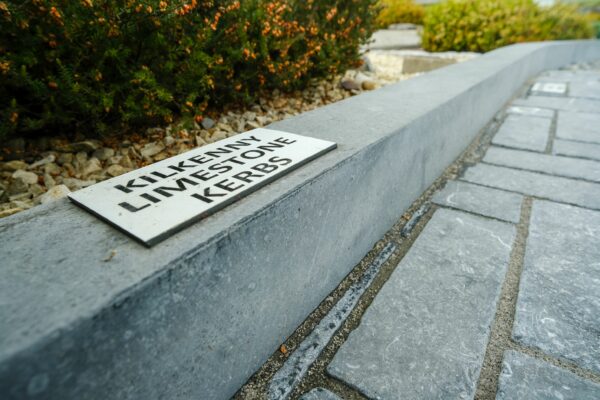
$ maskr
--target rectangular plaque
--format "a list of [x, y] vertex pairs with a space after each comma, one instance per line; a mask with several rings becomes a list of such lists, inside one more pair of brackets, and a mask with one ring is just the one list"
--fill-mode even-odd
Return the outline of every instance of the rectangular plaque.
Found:
[[260, 128], [246, 132], [187, 152], [71, 193], [68, 197], [78, 205], [149, 246], [163, 240], [177, 231], [215, 212], [318, 157], [335, 148], [336, 143], [285, 132]]

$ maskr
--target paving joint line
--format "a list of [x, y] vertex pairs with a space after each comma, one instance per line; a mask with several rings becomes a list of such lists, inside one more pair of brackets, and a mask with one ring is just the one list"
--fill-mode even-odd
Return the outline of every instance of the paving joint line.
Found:
[[563, 178], [572, 180], [577, 181], [596, 184], [600, 184], [600, 182], [598, 181], [589, 180], [584, 178], [579, 178], [565, 175], [561, 175], [535, 170], [528, 169], [497, 163], [486, 161], [479, 162], [482, 164], [494, 166], [511, 169], [519, 171], [530, 172], [541, 174], [546, 176]]
[[548, 137], [547, 139], [546, 148], [544, 153], [547, 154], [552, 154], [555, 139], [556, 139], [557, 128], [558, 116], [558, 111], [554, 110]]
[[505, 351], [511, 348], [511, 340], [520, 281], [523, 267], [527, 237], [529, 233], [529, 224], [533, 199], [525, 196], [522, 203], [520, 220], [516, 227], [517, 232], [511, 252], [509, 264], [502, 287], [490, 333], [480, 374], [478, 379], [475, 396], [475, 400], [491, 400], [495, 399]]
[[489, 185], [484, 185], [480, 183], [477, 183], [462, 179], [462, 176], [458, 181], [475, 185], [487, 188], [495, 189], [517, 194], [528, 197], [532, 198], [534, 200], [548, 201], [554, 203], [566, 205], [592, 211], [600, 211], [600, 208], [594, 208], [583, 206], [579, 204], [572, 203], [560, 201], [544, 197], [536, 196], [522, 192], [507, 189]]
[[324, 376], [325, 384], [318, 386], [326, 388], [337, 395], [344, 400], [371, 400], [359, 390], [350, 385], [343, 381], [329, 375], [325, 374]]
[[[583, 140], [574, 139], [570, 138], [571, 139], [558, 137], [559, 140], [564, 141], [580, 144], [585, 144], [600, 145], [600, 142], [587, 141]], [[600, 113], [593, 113], [596, 114], [600, 114]]]
[[493, 143], [492, 146], [494, 147], [515, 151], [520, 151], [525, 152], [536, 155], [547, 155], [546, 150], [542, 151], [533, 150], [531, 149], [527, 149], [519, 147], [511, 146], [504, 144]]
[[581, 378], [600, 384], [600, 373], [597, 373], [588, 369], [583, 368], [571, 361], [563, 358], [559, 358], [549, 355], [537, 348], [525, 346], [516, 342], [511, 337], [509, 349], [517, 351], [555, 366], [567, 370]]
[[451, 206], [444, 204], [435, 204], [439, 207], [437, 208], [443, 208], [451, 210], [468, 214], [493, 221], [505, 223], [513, 225], [517, 225], [518, 223], [502, 219], [497, 218], [492, 216], [481, 214], [474, 211], [472, 211], [456, 207]]
[[[596, 158], [592, 158], [578, 155], [574, 155], [556, 154], [552, 154], [555, 156], [570, 159], [581, 160], [592, 161], [600, 163], [600, 159]], [[560, 139], [560, 140], [567, 141], [567, 140]], [[593, 144], [591, 143], [584, 143], [587, 144]], [[600, 144], [597, 145], [600, 147]], [[580, 143], [582, 142], [578, 142], [576, 143]]]

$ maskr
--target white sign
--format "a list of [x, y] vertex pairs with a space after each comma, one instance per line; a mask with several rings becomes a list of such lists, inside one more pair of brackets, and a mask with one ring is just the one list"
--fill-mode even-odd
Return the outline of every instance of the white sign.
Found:
[[563, 95], [566, 93], [567, 87], [565, 83], [551, 83], [537, 82], [531, 87], [532, 94], [542, 94], [559, 95]]
[[71, 193], [68, 197], [75, 203], [132, 236], [148, 246], [155, 244], [188, 225], [215, 212], [299, 167], [335, 148], [336, 143], [269, 129], [256, 129], [190, 151]]

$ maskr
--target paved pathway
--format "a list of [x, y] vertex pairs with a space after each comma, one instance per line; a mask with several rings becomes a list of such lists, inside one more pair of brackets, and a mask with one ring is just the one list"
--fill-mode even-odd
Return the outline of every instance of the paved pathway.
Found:
[[[375, 297], [358, 324], [321, 371], [322, 379], [296, 375], [287, 380], [282, 367], [269, 394], [270, 399], [287, 398], [301, 379], [316, 380], [305, 393], [293, 392], [304, 400], [351, 398], [391, 399], [600, 399], [600, 71], [550, 71], [539, 77], [527, 95], [514, 101], [481, 161], [467, 168], [458, 180], [450, 181], [430, 199], [435, 205], [428, 214], [429, 220]], [[315, 349], [325, 347], [333, 334], [315, 333], [306, 344]], [[367, 271], [380, 267], [392, 251], [388, 245]], [[308, 370], [316, 355], [304, 366], [292, 355], [297, 371]], [[349, 313], [345, 307], [340, 320], [329, 326], [336, 331]], [[333, 310], [344, 305], [343, 298]]]

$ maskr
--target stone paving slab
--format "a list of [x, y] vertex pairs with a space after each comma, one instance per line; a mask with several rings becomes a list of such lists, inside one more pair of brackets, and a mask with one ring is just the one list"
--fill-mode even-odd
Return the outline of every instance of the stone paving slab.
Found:
[[579, 71], [557, 70], [552, 70], [545, 72], [535, 79], [536, 81], [545, 82], [579, 82], [583, 81], [585, 82], [597, 80], [600, 80], [600, 73], [596, 71]]
[[600, 212], [544, 201], [534, 201], [528, 237], [524, 264], [516, 310], [513, 338], [524, 345], [538, 348], [548, 354], [573, 361], [583, 368], [600, 372]]
[[553, 146], [553, 153], [558, 155], [562, 155], [574, 157], [588, 158], [589, 159], [600, 160], [600, 144], [584, 143], [576, 142], [565, 140], [555, 139]]
[[600, 108], [600, 100], [582, 98], [564, 97], [530, 96], [525, 99], [516, 99], [511, 105], [518, 106], [535, 107], [569, 111], [592, 112], [597, 112]]
[[490, 147], [482, 161], [488, 163], [533, 171], [542, 172], [548, 174], [567, 177], [587, 180], [600, 183], [600, 162], [543, 154], [538, 154], [530, 152], [507, 149], [496, 147]]
[[595, 99], [600, 100], [600, 81], [584, 81], [582, 82], [574, 82], [570, 84], [569, 95], [573, 97], [581, 97]]
[[583, 379], [572, 373], [544, 362], [514, 351], [507, 351], [504, 356], [503, 368], [500, 377], [499, 387], [496, 400], [597, 400], [600, 396], [600, 386], [590, 381]]
[[479, 164], [468, 169], [461, 179], [468, 182], [544, 198], [560, 202], [567, 203], [600, 210], [600, 184], [547, 175], [538, 173], [485, 164]]
[[558, 138], [595, 143], [600, 145], [600, 102], [598, 102], [599, 107], [596, 111], [599, 113], [568, 112], [564, 111], [560, 111], [558, 115], [556, 137]]
[[356, 388], [370, 398], [381, 399], [429, 399], [472, 398], [479, 375], [498, 298], [509, 260], [515, 229], [509, 224], [453, 210], [439, 208], [367, 310], [358, 328], [351, 333], [328, 367], [329, 373]]
[[520, 212], [523, 196], [518, 194], [458, 181], [449, 181], [444, 188], [433, 196], [432, 201], [439, 205], [451, 207], [499, 219], [514, 223], [518, 223], [520, 218]]
[[533, 116], [545, 118], [554, 118], [554, 112], [553, 110], [536, 107], [526, 107], [512, 106], [507, 109], [507, 114], [516, 114], [520, 115]]
[[498, 132], [493, 139], [492, 143], [499, 145], [516, 148], [538, 151], [544, 151], [550, 133], [551, 120], [522, 115], [509, 115], [502, 124]]
[[315, 388], [301, 396], [299, 400], [341, 400], [337, 395], [323, 388]]
[[563, 97], [566, 95], [568, 86], [567, 83], [561, 82], [535, 82], [531, 88], [529, 92], [533, 95], [556, 96]]

